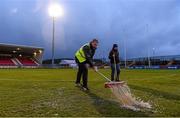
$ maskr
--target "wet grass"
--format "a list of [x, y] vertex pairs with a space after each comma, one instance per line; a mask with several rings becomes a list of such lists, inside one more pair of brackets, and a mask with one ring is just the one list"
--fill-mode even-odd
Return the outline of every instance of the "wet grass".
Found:
[[[119, 104], [112, 95], [110, 90], [104, 88], [104, 80], [97, 74], [92, 71], [89, 72], [89, 87], [91, 91], [87, 93], [82, 91], [78, 88], [74, 86], [74, 81], [76, 77], [76, 70], [70, 69], [0, 69], [0, 116], [38, 116], [36, 117], [44, 116], [48, 117], [65, 116], [107, 116], [180, 116], [180, 71], [178, 70], [122, 70], [122, 74], [121, 78], [127, 82], [131, 89], [134, 94], [140, 98], [145, 101], [149, 101], [153, 106], [152, 111], [146, 111], [136, 112], [129, 110], [121, 108]], [[110, 70], [99, 70], [109, 77], [110, 74]]]

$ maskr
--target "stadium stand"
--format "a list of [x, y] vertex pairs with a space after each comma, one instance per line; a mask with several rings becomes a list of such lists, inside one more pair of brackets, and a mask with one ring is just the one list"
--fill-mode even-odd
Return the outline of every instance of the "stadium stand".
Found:
[[18, 59], [22, 65], [27, 66], [37, 66], [38, 65], [33, 59], [26, 57], [27, 58], [23, 57], [19, 57]]
[[[128, 59], [126, 62], [127, 68], [134, 69], [167, 69], [180, 69], [180, 55], [173, 55], [169, 56], [158, 56], [147, 58], [149, 57], [136, 58]], [[70, 58], [63, 58], [59, 59], [55, 59], [55, 63], [54, 66], [58, 68], [64, 68], [75, 67], [76, 65], [74, 59]], [[110, 63], [109, 60], [101, 59], [94, 59], [94, 64], [100, 68], [108, 68], [110, 67]], [[52, 60], [50, 59], [48, 60], [44, 60], [43, 63], [43, 67], [51, 67]], [[120, 64], [122, 69], [123, 68], [125, 67], [125, 62], [122, 58]], [[150, 59], [150, 63], [149, 61]]]
[[0, 47], [0, 68], [16, 68], [20, 67], [25, 68], [34, 68], [39, 67], [42, 63], [42, 58], [44, 49], [43, 48], [28, 46], [17, 45], [7, 44], [2, 44], [1, 42]]
[[15, 66], [14, 62], [12, 61], [10, 57], [5, 57], [1, 56], [0, 59], [0, 65], [3, 66]]
[[[172, 55], [168, 56], [160, 56], [150, 57], [149, 59], [146, 57], [138, 58], [128, 59], [127, 62], [128, 68], [142, 69], [146, 68], [159, 69], [180, 69], [180, 55]], [[122, 63], [124, 64], [124, 60]]]

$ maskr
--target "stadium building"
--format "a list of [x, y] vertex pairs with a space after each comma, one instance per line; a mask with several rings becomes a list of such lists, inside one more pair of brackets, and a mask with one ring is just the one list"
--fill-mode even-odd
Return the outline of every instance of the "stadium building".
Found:
[[19, 68], [17, 67], [26, 68], [35, 68], [39, 67], [42, 63], [42, 60], [44, 49], [39, 47], [28, 46], [18, 45], [8, 44], [4, 44], [0, 43], [0, 68]]
[[[149, 68], [156, 69], [180, 69], [180, 55], [172, 55], [170, 56], [159, 56], [149, 57], [135, 58], [129, 59], [127, 60], [127, 64], [128, 68], [141, 69]], [[126, 62], [122, 62], [123, 65]]]

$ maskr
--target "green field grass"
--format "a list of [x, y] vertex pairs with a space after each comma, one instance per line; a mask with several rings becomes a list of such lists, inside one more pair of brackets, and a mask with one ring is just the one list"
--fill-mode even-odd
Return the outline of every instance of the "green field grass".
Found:
[[[122, 74], [121, 78], [126, 81], [127, 81], [133, 93], [140, 98], [145, 101], [149, 101], [153, 106], [152, 111], [142, 111], [136, 112], [129, 110], [121, 108], [119, 104], [114, 97], [109, 89], [104, 89], [104, 80], [98, 75], [92, 71], [89, 72], [89, 84], [90, 92], [84, 92], [74, 86], [74, 81], [76, 77], [76, 70], [70, 69], [0, 69], [0, 116], [48, 116], [46, 117], [55, 116], [53, 117], [60, 116], [112, 116], [180, 116], [180, 70], [122, 70]], [[110, 71], [111, 70], [99, 70], [109, 77]]]

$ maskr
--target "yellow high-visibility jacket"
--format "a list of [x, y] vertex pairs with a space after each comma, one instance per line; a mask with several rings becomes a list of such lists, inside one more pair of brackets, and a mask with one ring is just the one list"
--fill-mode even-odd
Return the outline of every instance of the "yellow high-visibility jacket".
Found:
[[93, 60], [92, 62], [93, 58], [93, 57], [95, 53], [95, 49], [92, 48], [90, 44], [91, 43], [88, 43], [84, 45], [75, 53], [75, 56], [79, 63], [81, 63], [86, 62], [90, 64], [90, 66], [93, 66]]

